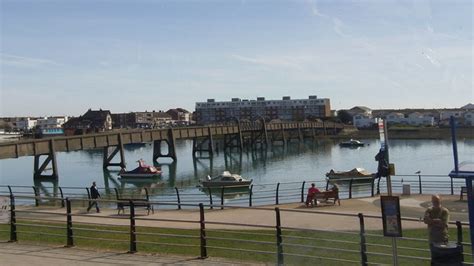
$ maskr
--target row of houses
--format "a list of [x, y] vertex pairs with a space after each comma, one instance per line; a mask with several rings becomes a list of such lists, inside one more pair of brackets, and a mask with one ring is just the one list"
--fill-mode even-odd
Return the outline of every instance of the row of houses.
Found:
[[0, 119], [2, 123], [4, 130], [26, 133], [31, 133], [37, 135], [70, 135], [91, 133], [123, 128], [158, 128], [163, 127], [187, 125], [191, 123], [192, 114], [186, 110], [181, 108], [177, 108], [166, 111], [153, 111], [121, 113], [114, 114], [107, 110], [94, 110], [90, 109], [85, 113], [78, 117], [57, 116], [45, 117], [5, 117]]
[[375, 126], [379, 118], [385, 119], [389, 125], [399, 125], [422, 126], [449, 126], [449, 120], [451, 116], [455, 117], [460, 125], [465, 126], [474, 126], [474, 104], [468, 104], [459, 108], [447, 109], [402, 109], [398, 110], [392, 109], [387, 109], [373, 110], [364, 106], [356, 106], [346, 111], [353, 116], [353, 125], [358, 128], [370, 128]]
[[107, 130], [129, 128], [144, 128], [148, 129], [155, 128], [160, 128], [174, 126], [188, 125], [192, 123], [192, 117], [191, 113], [184, 109], [180, 108], [176, 108], [165, 111], [152, 111], [121, 113], [114, 114], [107, 110], [93, 110], [89, 109], [83, 116], [73, 118], [63, 125], [65, 135], [72, 135], [83, 134], [107, 131]]

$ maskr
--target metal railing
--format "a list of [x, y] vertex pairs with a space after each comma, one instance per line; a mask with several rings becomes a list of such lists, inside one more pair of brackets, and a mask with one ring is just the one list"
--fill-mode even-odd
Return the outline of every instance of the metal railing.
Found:
[[[253, 254], [266, 262], [274, 262], [279, 265], [307, 263], [308, 260], [321, 263], [328, 262], [347, 264], [382, 264], [391, 258], [391, 242], [376, 229], [366, 228], [366, 220], [375, 219], [381, 223], [381, 217], [372, 215], [341, 213], [323, 211], [254, 207], [225, 206], [226, 208], [243, 209], [251, 216], [256, 212], [274, 216], [274, 223], [254, 223], [230, 222], [206, 218], [206, 208], [220, 208], [222, 205], [187, 204], [180, 205], [199, 210], [199, 219], [184, 219], [157, 217], [145, 217], [136, 213], [137, 207], [134, 201], [98, 200], [105, 204], [127, 203], [129, 207], [129, 215], [105, 215], [85, 214], [72, 208], [83, 205], [77, 203], [88, 199], [50, 198], [48, 200], [64, 201], [66, 207], [58, 209], [17, 209], [14, 201], [24, 198], [38, 198], [29, 196], [17, 196], [10, 194], [10, 224], [8, 230], [0, 230], [9, 233], [9, 241], [14, 242], [21, 240], [21, 235], [34, 235], [49, 236], [42, 241], [52, 238], [57, 238], [69, 247], [90, 241], [116, 245], [126, 248], [132, 254], [142, 249], [161, 251], [171, 247], [185, 248], [193, 252], [201, 258], [220, 255], [222, 251], [243, 252], [247, 259]], [[430, 261], [427, 239], [416, 237], [406, 236], [399, 239], [398, 252], [399, 261], [419, 264]], [[354, 224], [358, 224], [358, 230], [349, 230], [311, 229], [307, 227], [285, 225], [282, 221], [295, 215], [309, 221], [328, 216], [354, 220]], [[469, 260], [473, 256], [469, 253], [472, 243], [465, 242], [463, 238], [463, 228], [469, 224], [457, 221], [449, 223], [456, 226], [457, 244], [463, 248], [463, 258]], [[190, 229], [178, 231], [160, 231], [165, 223], [172, 223], [171, 228], [179, 228], [181, 223], [191, 225]], [[157, 206], [177, 206], [177, 203], [149, 202]], [[416, 218], [402, 218], [402, 222], [421, 222]], [[471, 261], [466, 261], [465, 265], [473, 265]]]
[[[256, 206], [291, 203], [304, 202], [309, 184], [314, 183], [319, 187], [328, 190], [333, 182], [339, 184], [339, 198], [344, 199], [350, 199], [358, 197], [372, 197], [386, 191], [386, 184], [384, 179], [369, 179], [361, 180], [353, 178], [335, 180], [331, 182], [327, 180], [294, 182], [286, 182], [259, 184], [253, 184], [247, 188], [235, 187], [200, 188], [192, 187], [156, 188], [146, 188], [132, 189], [120, 188], [118, 192], [120, 197], [131, 198], [138, 198], [148, 194], [151, 200], [166, 203], [176, 203], [177, 208], [181, 209], [183, 204], [193, 204], [197, 202], [207, 202], [211, 207], [217, 204], [221, 206]], [[61, 204], [61, 207], [65, 207], [65, 198], [90, 199], [89, 187], [65, 187], [57, 186], [53, 187], [35, 186], [14, 186], [0, 185], [0, 195], [8, 195], [14, 193], [15, 195], [36, 196], [32, 199], [25, 200], [25, 204], [33, 204], [37, 207], [41, 204]], [[404, 185], [410, 184], [411, 193], [420, 194], [425, 193], [454, 194], [460, 192], [465, 183], [461, 180], [453, 179], [445, 175], [393, 175], [392, 180], [392, 188], [395, 193], [402, 193]], [[101, 194], [104, 199], [118, 199], [114, 188], [100, 188]], [[61, 198], [62, 202], [48, 202], [48, 197]]]

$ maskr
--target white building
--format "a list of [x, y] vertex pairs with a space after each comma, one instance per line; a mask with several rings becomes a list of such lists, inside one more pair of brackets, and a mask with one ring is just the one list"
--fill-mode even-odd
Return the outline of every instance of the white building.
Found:
[[386, 117], [386, 122], [389, 124], [407, 124], [407, 119], [406, 121], [405, 116], [403, 113], [395, 112], [391, 112], [393, 113], [389, 113]]
[[472, 111], [468, 111], [464, 113], [464, 121], [466, 126], [474, 126], [474, 110], [470, 110]]
[[62, 128], [62, 126], [66, 121], [67, 123], [68, 117], [66, 116], [58, 116], [54, 117], [46, 117], [38, 119], [37, 120], [37, 127], [39, 127], [41, 129], [49, 129]]
[[17, 118], [13, 123], [13, 129], [16, 131], [28, 131], [32, 129], [37, 125], [37, 121], [35, 118], [25, 117], [20, 117], [22, 118]]
[[353, 116], [353, 125], [357, 128], [368, 128], [373, 127], [376, 123], [377, 125], [377, 118], [374, 118], [370, 115], [358, 114]]
[[419, 112], [414, 112], [410, 114], [409, 114], [407, 118], [406, 119], [407, 124], [415, 126], [433, 126], [435, 121], [434, 117], [432, 116], [423, 114]]

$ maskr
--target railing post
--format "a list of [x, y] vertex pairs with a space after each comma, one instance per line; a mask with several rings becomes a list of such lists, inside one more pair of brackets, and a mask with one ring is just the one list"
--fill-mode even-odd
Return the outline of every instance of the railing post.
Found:
[[349, 185], [349, 199], [352, 199], [352, 190], [353, 178], [351, 178]]
[[16, 220], [15, 203], [15, 199], [13, 194], [10, 194], [10, 238], [9, 242], [16, 242], [17, 240], [17, 235]]
[[[86, 189], [88, 197], [88, 208], [91, 208], [92, 203], [91, 199], [91, 195], [90, 190], [87, 186]], [[118, 189], [116, 188], [114, 188], [116, 192], [117, 197], [119, 194]]]
[[73, 233], [72, 224], [72, 217], [71, 212], [72, 212], [70, 199], [66, 198], [66, 204], [67, 222], [67, 243], [66, 247], [73, 247], [74, 245]]
[[221, 210], [224, 209], [224, 192], [225, 188], [223, 185], [221, 188]]
[[205, 228], [205, 224], [204, 207], [202, 203], [199, 204], [200, 212], [200, 259], [204, 259], [207, 258], [207, 245]]
[[304, 193], [305, 181], [303, 181], [301, 189], [301, 201], [303, 204], [304, 200]]
[[13, 195], [13, 193], [10, 185], [6, 186], [8, 187], [10, 196], [11, 198]]
[[360, 225], [360, 245], [361, 265], [363, 266], [367, 266], [368, 264], [367, 253], [366, 255], [367, 249], [366, 245], [365, 228], [364, 217], [362, 213], [360, 213], [358, 214]]
[[451, 180], [451, 195], [454, 195], [453, 179], [454, 178], [450, 178]]
[[380, 195], [380, 183], [381, 177], [378, 178], [377, 187], [377, 195]]
[[61, 207], [64, 208], [65, 206], [64, 200], [64, 196], [63, 191], [61, 187], [59, 187], [59, 189], [61, 197]]
[[179, 191], [177, 187], [175, 187], [176, 195], [177, 197], [178, 207], [179, 211], [181, 208], [181, 204]]
[[419, 194], [422, 194], [422, 187], [421, 174], [418, 175], [419, 179]]
[[211, 187], [208, 187], [209, 196], [210, 208], [211, 209], [213, 209], [213, 202], [212, 191]]
[[129, 253], [135, 253], [137, 252], [136, 239], [136, 235], [135, 216], [135, 211], [134, 204], [132, 200], [129, 201], [130, 205], [130, 246]]
[[277, 265], [284, 265], [283, 245], [281, 225], [280, 211], [278, 207], [275, 207], [276, 217], [276, 234], [277, 254]]
[[462, 241], [463, 243], [463, 238], [462, 225], [460, 221], [456, 221], [457, 233], [457, 245], [460, 247], [461, 251], [462, 261], [464, 262], [463, 250], [463, 246]]
[[38, 207], [39, 205], [39, 196], [38, 189], [34, 186], [32, 186], [34, 192], [35, 198], [35, 206]]
[[279, 188], [280, 184], [278, 181], [276, 191], [275, 205], [279, 205]]
[[328, 191], [329, 185], [329, 178], [326, 183], [326, 191]]
[[375, 182], [375, 178], [372, 178], [371, 185], [371, 197], [374, 197], [374, 192]]
[[252, 207], [253, 201], [252, 203], [253, 188], [253, 183], [250, 187], [249, 194], [249, 207]]

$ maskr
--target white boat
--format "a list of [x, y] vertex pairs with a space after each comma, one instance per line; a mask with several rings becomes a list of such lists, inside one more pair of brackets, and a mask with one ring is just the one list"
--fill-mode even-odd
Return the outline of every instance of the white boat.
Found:
[[248, 180], [244, 178], [237, 174], [232, 174], [228, 171], [224, 171], [222, 174], [216, 177], [212, 178], [208, 175], [206, 179], [200, 181], [202, 187], [229, 187], [236, 188], [249, 187], [252, 182], [252, 180]]

